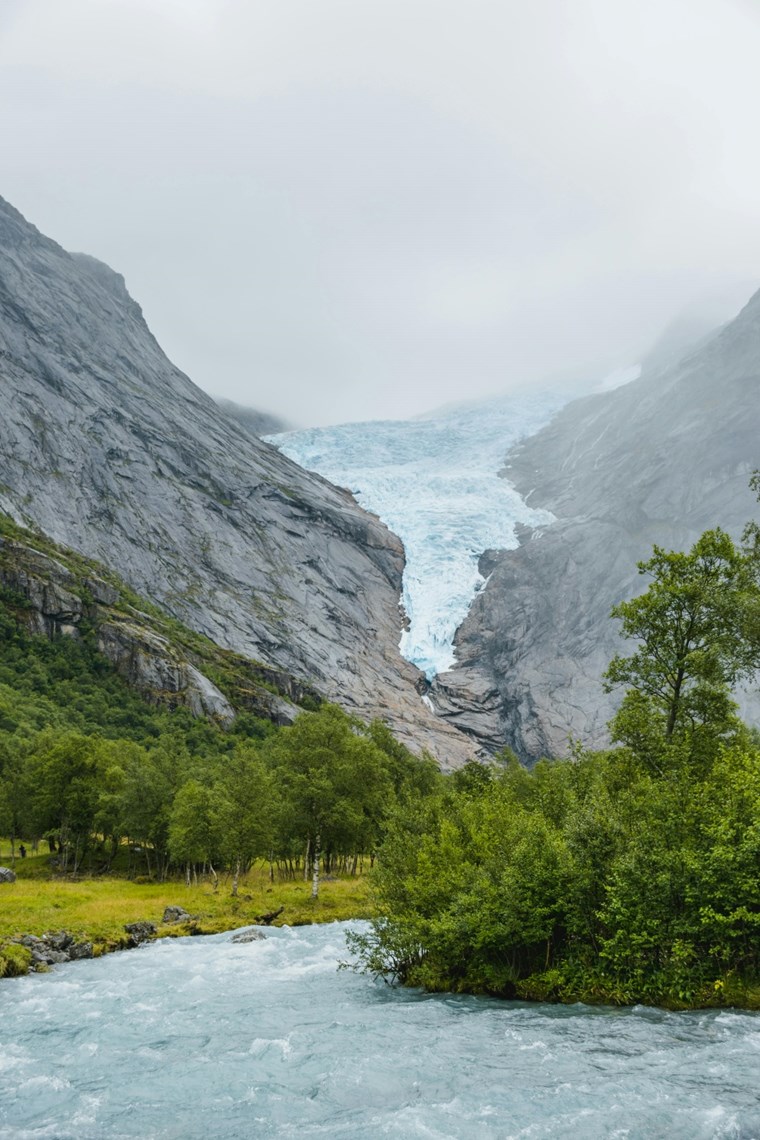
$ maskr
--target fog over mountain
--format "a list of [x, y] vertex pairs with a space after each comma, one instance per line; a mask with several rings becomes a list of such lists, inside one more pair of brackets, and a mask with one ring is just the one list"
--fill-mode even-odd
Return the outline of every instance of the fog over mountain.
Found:
[[494, 0], [366, 0], [282, 0], [5, 0], [0, 7], [0, 145], [3, 155], [3, 194], [69, 249], [84, 249], [121, 270], [169, 355], [206, 390], [303, 426], [413, 415], [456, 399], [503, 394], [525, 384], [580, 380], [635, 363], [669, 320], [697, 308], [713, 326], [729, 318], [758, 284], [760, 260], [760, 150], [753, 145], [760, 94], [760, 16], [749, 0], [535, 0], [531, 4]]
[[[531, 506], [551, 512], [555, 520], [548, 526], [522, 530], [520, 548], [488, 556], [488, 581], [454, 638], [457, 666], [437, 679], [432, 697], [438, 711], [492, 745], [506, 741], [525, 759], [564, 752], [571, 737], [596, 746], [607, 741], [606, 725], [620, 696], [604, 694], [600, 679], [612, 655], [620, 651], [619, 623], [610, 618], [611, 606], [644, 590], [649, 582], [637, 575], [636, 562], [648, 558], [655, 543], [667, 549], [688, 549], [703, 531], [720, 525], [738, 539], [748, 519], [757, 518], [758, 506], [748, 485], [751, 472], [760, 465], [760, 293], [756, 293], [732, 322], [685, 353], [646, 365], [640, 377], [621, 387], [569, 403], [544, 429], [511, 449], [502, 473]], [[760, 717], [760, 695], [755, 683], [742, 698], [744, 715], [754, 724]]]

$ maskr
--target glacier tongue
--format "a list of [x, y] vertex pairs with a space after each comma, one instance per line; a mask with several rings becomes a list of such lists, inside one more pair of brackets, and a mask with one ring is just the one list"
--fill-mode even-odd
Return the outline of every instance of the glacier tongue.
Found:
[[549, 524], [554, 517], [547, 511], [530, 509], [506, 479], [497, 476], [509, 447], [543, 427], [567, 399], [551, 393], [507, 397], [447, 407], [428, 416], [409, 421], [378, 421], [296, 431], [268, 437], [269, 441], [302, 466], [350, 490], [362, 506], [378, 515], [402, 540], [407, 554], [402, 602], [410, 623], [401, 636], [400, 652], [431, 678], [455, 664], [454, 637], [484, 579], [477, 568], [480, 555], [486, 550], [516, 547], [515, 524], [533, 527]]

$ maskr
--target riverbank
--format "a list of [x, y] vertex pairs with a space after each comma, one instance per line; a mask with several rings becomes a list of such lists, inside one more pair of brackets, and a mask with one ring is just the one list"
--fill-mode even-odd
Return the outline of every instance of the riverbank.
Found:
[[[0, 885], [0, 978], [28, 973], [32, 965], [31, 951], [14, 941], [26, 935], [41, 936], [50, 931], [64, 931], [78, 942], [91, 942], [94, 957], [135, 945], [125, 926], [140, 922], [154, 923], [157, 938], [217, 933], [256, 923], [257, 918], [283, 908], [272, 924], [297, 926], [371, 917], [366, 876], [329, 877], [321, 881], [318, 899], [311, 900], [311, 884], [296, 880], [271, 883], [267, 869], [262, 866], [241, 877], [237, 899], [231, 896], [231, 882], [221, 879], [217, 891], [209, 881], [188, 887], [182, 882], [138, 882], [112, 877], [59, 880], [19, 877], [16, 882]], [[193, 918], [191, 922], [161, 923], [165, 909], [174, 906], [183, 908]]]

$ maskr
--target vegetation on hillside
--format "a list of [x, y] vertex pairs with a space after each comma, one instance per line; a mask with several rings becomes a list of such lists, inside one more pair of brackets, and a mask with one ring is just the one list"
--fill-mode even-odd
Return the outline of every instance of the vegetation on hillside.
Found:
[[[207, 637], [190, 628], [132, 589], [110, 568], [70, 548], [61, 546], [41, 532], [21, 526], [0, 511], [0, 541], [0, 566], [0, 570], [27, 573], [26, 557], [38, 551], [61, 566], [70, 575], [65, 586], [83, 602], [86, 613], [96, 612], [128, 621], [166, 640], [170, 647], [195, 666], [221, 690], [236, 711], [261, 713], [268, 707], [267, 694], [278, 695], [305, 709], [316, 709], [320, 703], [320, 697], [314, 689], [285, 672], [221, 647]], [[7, 613], [22, 617], [28, 603], [22, 595], [0, 590]], [[110, 606], [93, 607], [92, 585], [98, 581], [111, 590], [114, 600]], [[91, 640], [96, 632], [88, 616], [80, 625], [79, 634]]]
[[22, 599], [0, 594], [0, 834], [10, 835], [14, 857], [20, 840], [49, 847], [54, 872], [106, 874], [126, 844], [132, 853], [131, 872], [162, 880], [179, 871], [190, 882], [203, 870], [213, 878], [228, 868], [236, 879], [261, 857], [291, 876], [308, 860], [316, 894], [320, 867], [353, 866], [360, 855], [374, 851], [380, 841], [386, 816], [393, 804], [438, 778], [433, 761], [416, 759], [380, 724], [365, 726], [335, 706], [323, 705], [316, 711], [303, 713], [292, 727], [281, 728], [248, 714], [240, 714], [228, 730], [183, 710], [158, 709], [130, 689], [86, 637], [49, 639], [29, 633], [16, 618]]

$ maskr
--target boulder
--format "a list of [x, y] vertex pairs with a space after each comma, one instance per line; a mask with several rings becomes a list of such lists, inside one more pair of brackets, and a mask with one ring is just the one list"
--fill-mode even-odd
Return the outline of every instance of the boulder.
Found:
[[77, 942], [71, 934], [65, 931], [47, 933], [40, 937], [29, 933], [16, 940], [32, 952], [32, 968], [46, 967], [70, 961], [93, 958], [93, 947], [91, 942]]
[[132, 945], [136, 946], [150, 939], [156, 932], [156, 927], [152, 922], [146, 921], [139, 921], [134, 923], [126, 924], [124, 928], [126, 933], [129, 935]]
[[251, 929], [238, 932], [231, 937], [231, 942], [236, 943], [247, 943], [255, 941], [263, 940], [267, 937], [264, 933], [256, 929]]
[[189, 921], [199, 916], [191, 916], [183, 907], [177, 905], [173, 905], [165, 908], [162, 920], [163, 924], [172, 924]]
[[45, 934], [43, 939], [45, 943], [54, 950], [59, 951], [65, 951], [73, 944], [74, 940], [73, 935], [65, 931], [60, 931], [56, 932], [49, 932]]
[[16, 881], [16, 875], [14, 871], [5, 867], [0, 867], [0, 883], [12, 883]]
[[89, 959], [93, 957], [93, 946], [91, 942], [86, 941], [84, 942], [76, 942], [71, 945], [68, 950], [69, 960], [73, 961], [78, 960]]

